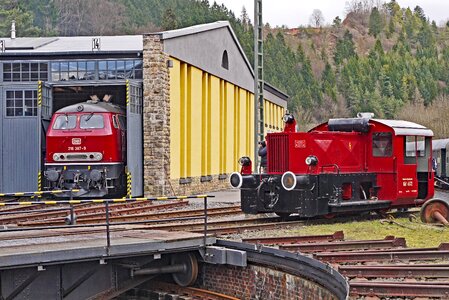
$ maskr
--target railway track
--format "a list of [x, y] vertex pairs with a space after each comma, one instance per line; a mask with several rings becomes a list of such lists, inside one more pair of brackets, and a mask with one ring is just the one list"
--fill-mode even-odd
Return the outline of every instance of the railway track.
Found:
[[[179, 208], [181, 203], [172, 203], [168, 204], [162, 204], [149, 206], [145, 207], [145, 210], [157, 211], [150, 213], [141, 210], [143, 208], [136, 208], [128, 209], [128, 211], [132, 211], [132, 213], [128, 214], [123, 213], [123, 210], [118, 213], [110, 213], [109, 220], [110, 222], [145, 221], [160, 220], [172, 218], [187, 217], [201, 216], [205, 213], [203, 209], [187, 210], [178, 210], [166, 212], [161, 212], [160, 210], [168, 208]], [[77, 224], [97, 224], [105, 222], [105, 212], [93, 214], [77, 215]], [[208, 209], [208, 215], [212, 217], [215, 216], [227, 216], [237, 214], [241, 214], [240, 207], [238, 206], [227, 206], [229, 207], [211, 208]], [[40, 221], [17, 222], [18, 226], [41, 226], [64, 225], [64, 218], [56, 218], [54, 219], [48, 219]], [[182, 203], [183, 206], [187, 204]]]
[[[243, 242], [270, 245], [291, 252], [299, 252], [332, 265], [349, 280], [352, 299], [367, 297], [449, 297], [449, 243], [443, 243], [439, 247], [425, 248], [407, 248], [405, 239], [391, 236], [378, 240], [346, 240], [342, 231], [338, 231], [332, 234], [325, 235], [278, 237], [270, 237], [243, 239]], [[141, 221], [138, 229], [203, 232], [204, 224], [202, 220], [164, 223], [164, 218], [190, 217], [203, 215], [203, 209], [185, 209], [188, 201], [154, 204], [149, 201], [114, 204], [110, 205], [110, 220], [112, 224], [116, 222]], [[285, 221], [278, 217], [242, 217], [239, 206], [208, 208], [208, 233], [219, 236], [258, 230], [277, 229], [314, 223], [328, 223], [330, 220], [295, 220]], [[24, 206], [21, 211], [14, 207], [7, 211], [8, 214], [0, 216], [0, 224], [7, 224], [14, 221], [17, 225], [30, 227], [41, 226], [60, 225], [64, 222], [63, 218], [69, 211], [58, 211], [32, 212], [43, 208], [39, 205], [35, 207]], [[105, 209], [103, 205], [82, 204], [73, 206], [80, 224], [101, 224], [105, 222]], [[104, 231], [104, 228], [100, 226], [87, 229], [81, 228], [68, 228], [44, 231], [39, 234], [49, 237], [83, 232]], [[191, 296], [192, 299], [235, 299], [233, 298], [210, 298], [204, 296]], [[130, 230], [125, 226], [115, 226], [110, 231]], [[21, 237], [28, 238], [34, 232], [20, 232]], [[236, 216], [232, 220], [228, 219], [232, 215]], [[329, 222], [343, 221], [334, 219]]]
[[[54, 224], [64, 224], [64, 219], [70, 212], [70, 207], [66, 205], [46, 210], [40, 210], [35, 208], [43, 208], [40, 206], [33, 206], [31, 210], [27, 205], [20, 210], [19, 207], [11, 207], [11, 211], [7, 214], [1, 215], [4, 211], [0, 211], [0, 224], [28, 224], [33, 225], [35, 222], [35, 226], [45, 224], [49, 225]], [[151, 201], [143, 201], [141, 202], [133, 202], [113, 204], [109, 205], [109, 213], [110, 217], [125, 216], [132, 216], [136, 214], [140, 214], [144, 211], [156, 211], [164, 209], [178, 208], [187, 206], [190, 202], [186, 201], [177, 201], [173, 202], [156, 204]], [[85, 219], [99, 217], [103, 216], [104, 221], [105, 207], [101, 204], [92, 204], [88, 203], [74, 205], [74, 212], [79, 219]]]
[[407, 248], [405, 239], [388, 236], [380, 240], [345, 240], [342, 232], [336, 232], [332, 235], [287, 237], [271, 237], [243, 239], [243, 242], [275, 246], [293, 252], [303, 253], [319, 260], [330, 264], [349, 280], [351, 298], [356, 299], [367, 297], [416, 297], [449, 298], [449, 244], [443, 242], [439, 247], [425, 248]]

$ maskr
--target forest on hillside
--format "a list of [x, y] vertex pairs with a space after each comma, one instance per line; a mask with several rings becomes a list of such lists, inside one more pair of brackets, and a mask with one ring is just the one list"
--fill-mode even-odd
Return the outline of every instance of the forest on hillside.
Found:
[[[408, 8], [400, 7], [396, 1], [353, 0], [347, 4], [345, 19], [335, 18], [328, 27], [317, 23], [314, 27], [284, 28], [272, 28], [269, 24], [265, 25], [264, 56], [265, 80], [290, 95], [289, 110], [295, 112], [303, 128], [331, 117], [354, 116], [357, 112], [366, 111], [374, 112], [377, 118], [402, 118], [419, 122], [432, 128], [438, 136], [449, 136], [449, 122], [441, 122], [449, 113], [448, 85], [449, 81], [449, 23], [439, 26], [428, 18], [421, 7]], [[16, 20], [18, 36], [50, 36], [135, 34], [173, 29], [220, 20], [229, 20], [249, 60], [253, 61], [253, 28], [245, 8], [237, 15], [224, 6], [204, 0], [70, 0], [0, 0], [0, 36], [9, 36], [11, 20]]]

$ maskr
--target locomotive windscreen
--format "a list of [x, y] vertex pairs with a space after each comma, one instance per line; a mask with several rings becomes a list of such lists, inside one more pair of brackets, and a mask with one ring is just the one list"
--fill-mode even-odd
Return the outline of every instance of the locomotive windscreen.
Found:
[[353, 132], [351, 131], [367, 133], [369, 130], [369, 119], [367, 118], [346, 118], [344, 119], [330, 119], [328, 122], [328, 127], [330, 131], [334, 131]]

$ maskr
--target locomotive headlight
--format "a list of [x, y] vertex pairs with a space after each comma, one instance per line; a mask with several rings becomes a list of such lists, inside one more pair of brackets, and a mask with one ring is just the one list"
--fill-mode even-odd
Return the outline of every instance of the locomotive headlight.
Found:
[[229, 181], [232, 187], [235, 188], [240, 188], [242, 186], [243, 180], [242, 176], [241, 174], [237, 172], [233, 172], [230, 176]]
[[297, 183], [296, 177], [294, 173], [290, 171], [283, 173], [281, 180], [282, 185], [285, 190], [290, 191], [294, 189]]
[[314, 166], [317, 165], [318, 162], [318, 158], [316, 156], [312, 155], [311, 155], [309, 156], [305, 159], [305, 161], [306, 165], [310, 166]]
[[53, 156], [53, 160], [58, 161], [59, 159], [59, 155], [58, 154], [54, 154]]
[[100, 160], [104, 157], [103, 156], [101, 153], [95, 153], [95, 159], [99, 161]]

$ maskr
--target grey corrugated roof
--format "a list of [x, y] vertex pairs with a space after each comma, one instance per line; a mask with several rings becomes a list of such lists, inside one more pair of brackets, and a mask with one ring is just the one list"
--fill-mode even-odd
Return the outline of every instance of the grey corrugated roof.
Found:
[[128, 35], [126, 36], [84, 36], [62, 37], [48, 37], [32, 38], [28, 37], [12, 39], [10, 38], [0, 38], [0, 39], [5, 40], [6, 49], [5, 54], [15, 53], [40, 54], [52, 53], [56, 54], [61, 53], [78, 53], [83, 52], [92, 53], [92, 38], [100, 38], [101, 44], [101, 51], [114, 52], [121, 52], [125, 51], [134, 52], [141, 52], [143, 49], [143, 35]]
[[162, 37], [162, 39], [168, 39], [194, 34], [216, 29], [224, 27], [231, 27], [229, 22], [227, 21], [215, 21], [217, 22], [196, 25], [184, 28], [160, 32], [159, 33]]

